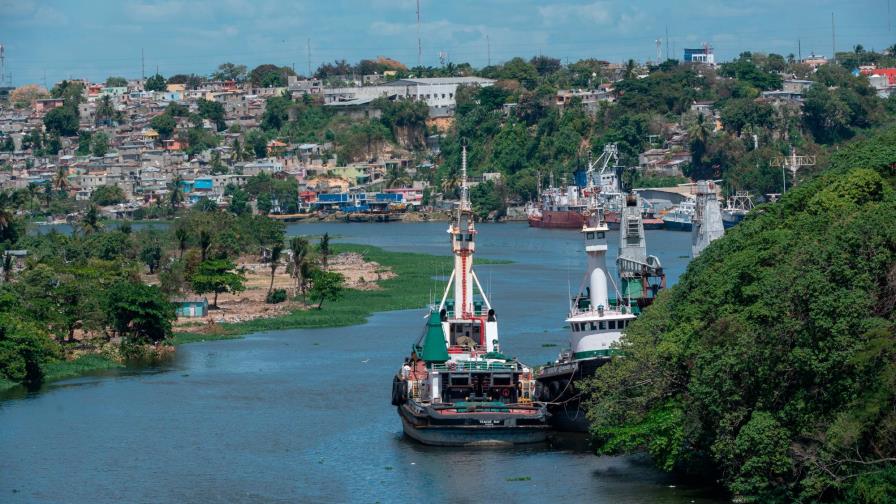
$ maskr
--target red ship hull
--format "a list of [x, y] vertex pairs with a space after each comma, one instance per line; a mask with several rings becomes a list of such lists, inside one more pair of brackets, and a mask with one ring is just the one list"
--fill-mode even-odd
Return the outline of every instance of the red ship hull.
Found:
[[528, 216], [528, 222], [530, 227], [547, 228], [576, 229], [581, 229], [584, 223], [584, 218], [581, 212], [575, 211], [543, 211], [541, 217], [533, 216]]

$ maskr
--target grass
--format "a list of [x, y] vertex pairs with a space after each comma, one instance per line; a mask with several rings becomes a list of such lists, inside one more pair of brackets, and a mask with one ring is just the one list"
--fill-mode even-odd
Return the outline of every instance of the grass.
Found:
[[528, 476], [521, 476], [519, 477], [510, 477], [506, 478], [506, 481], [510, 482], [523, 481], [530, 481], [532, 477]]
[[[245, 334], [263, 331], [299, 328], [316, 328], [345, 326], [363, 324], [369, 316], [376, 312], [418, 308], [424, 306], [431, 295], [440, 296], [452, 266], [452, 257], [415, 253], [386, 251], [377, 247], [353, 244], [332, 244], [333, 253], [355, 252], [363, 255], [366, 261], [374, 261], [396, 273], [395, 277], [377, 282], [381, 289], [372, 291], [345, 290], [345, 295], [339, 300], [325, 302], [321, 310], [314, 308], [296, 311], [282, 317], [227, 324], [218, 324], [212, 333], [176, 333], [171, 343], [177, 345], [194, 342], [238, 338]], [[99, 355], [84, 355], [73, 361], [59, 361], [49, 364], [46, 369], [45, 380], [49, 382], [79, 376], [90, 372], [124, 367], [123, 365]], [[508, 264], [513, 261], [501, 260], [477, 259], [476, 264]], [[17, 385], [16, 383], [0, 378], [0, 391]], [[434, 281], [433, 277], [444, 275], [446, 280]]]
[[99, 355], [91, 354], [86, 354], [72, 361], [59, 361], [51, 363], [46, 367], [45, 374], [45, 380], [49, 382], [79, 376], [89, 372], [107, 369], [112, 369], [124, 367], [123, 365], [114, 361]]
[[[444, 281], [435, 282], [432, 277], [449, 273], [452, 266], [452, 257], [406, 252], [390, 252], [374, 246], [351, 244], [336, 244], [332, 246], [334, 253], [354, 252], [362, 254], [366, 261], [376, 262], [395, 273], [395, 277], [377, 282], [381, 288], [373, 291], [346, 289], [343, 297], [337, 301], [325, 301], [321, 310], [313, 308], [295, 311], [282, 317], [255, 320], [237, 323], [219, 324], [215, 334], [177, 334], [174, 339], [175, 344], [197, 341], [234, 338], [249, 333], [282, 329], [335, 327], [364, 324], [369, 316], [376, 312], [391, 311], [423, 307], [431, 295], [440, 295], [445, 286]], [[477, 264], [508, 264], [512, 261], [477, 259]]]

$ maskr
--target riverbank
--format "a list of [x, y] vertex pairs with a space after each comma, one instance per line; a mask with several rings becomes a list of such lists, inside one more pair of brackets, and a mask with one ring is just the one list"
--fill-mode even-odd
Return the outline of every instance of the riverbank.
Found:
[[[406, 252], [391, 252], [374, 246], [353, 244], [337, 244], [332, 246], [336, 253], [359, 253], [367, 263], [376, 263], [393, 274], [376, 282], [377, 289], [346, 289], [344, 296], [338, 300], [325, 303], [320, 311], [314, 307], [294, 310], [282, 316], [256, 319], [242, 322], [217, 324], [213, 332], [200, 334], [182, 332], [176, 334], [173, 341], [175, 345], [196, 341], [235, 338], [253, 332], [302, 328], [336, 327], [363, 324], [372, 313], [423, 307], [429, 300], [430, 296], [440, 296], [452, 266], [450, 257]], [[477, 264], [507, 264], [511, 261], [477, 259]], [[435, 280], [440, 276], [446, 277]]]
[[[372, 313], [423, 307], [433, 296], [440, 296], [452, 267], [450, 256], [388, 251], [374, 246], [354, 244], [333, 244], [334, 255], [346, 254], [363, 257], [363, 264], [376, 264], [382, 272], [379, 280], [373, 275], [361, 282], [367, 285], [360, 288], [357, 282], [350, 282], [342, 298], [324, 303], [321, 309], [306, 307], [300, 302], [292, 302], [289, 311], [272, 316], [266, 315], [252, 320], [218, 323], [201, 333], [175, 329], [175, 334], [170, 343], [175, 346], [192, 342], [239, 338], [246, 334], [263, 331], [308, 328], [336, 327], [363, 324]], [[51, 382], [109, 369], [121, 368], [125, 365], [98, 354], [87, 354], [70, 361], [58, 361], [47, 366], [45, 381]], [[478, 264], [507, 264], [511, 261], [477, 259]], [[0, 381], [0, 390], [19, 386], [14, 382]]]

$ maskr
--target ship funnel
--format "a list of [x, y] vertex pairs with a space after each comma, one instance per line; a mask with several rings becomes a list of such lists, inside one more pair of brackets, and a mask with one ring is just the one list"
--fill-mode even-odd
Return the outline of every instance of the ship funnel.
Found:
[[596, 308], [602, 306], [608, 306], [608, 293], [606, 272], [601, 268], [596, 268], [592, 270], [589, 281], [591, 307]]

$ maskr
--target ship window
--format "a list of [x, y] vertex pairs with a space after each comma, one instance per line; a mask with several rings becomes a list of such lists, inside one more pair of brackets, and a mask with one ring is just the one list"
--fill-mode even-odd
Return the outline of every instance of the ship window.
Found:
[[609, 321], [608, 323], [608, 327], [611, 331], [612, 330], [616, 329], [616, 321]]
[[466, 237], [466, 241], [471, 242], [473, 241], [473, 235], [471, 234], [467, 234]]
[[593, 232], [588, 232], [586, 235], [586, 239], [588, 239], [590, 240], [595, 238], [595, 233]]
[[597, 330], [597, 327], [595, 322], [590, 322], [590, 330], [594, 331]]
[[512, 385], [512, 375], [493, 375], [492, 380], [492, 386], [508, 386]]
[[603, 239], [605, 237], [605, 233], [603, 232], [597, 232], [596, 234], [598, 239]]
[[470, 375], [460, 375], [462, 376], [451, 375], [450, 382], [451, 386], [470, 386]]
[[463, 236], [462, 234], [458, 234], [456, 235], [455, 236], [455, 240], [458, 241], [463, 241]]
[[600, 321], [599, 324], [599, 330], [606, 330], [606, 322], [604, 321]]

